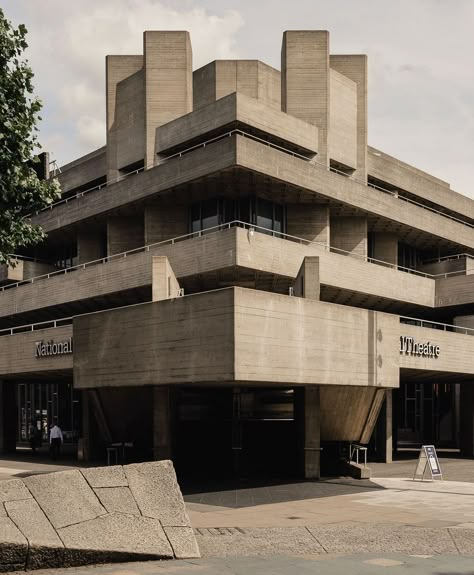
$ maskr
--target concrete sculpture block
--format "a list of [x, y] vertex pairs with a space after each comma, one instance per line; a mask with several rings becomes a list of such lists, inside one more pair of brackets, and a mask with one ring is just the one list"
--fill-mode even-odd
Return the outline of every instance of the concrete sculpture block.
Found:
[[66, 471], [0, 482], [0, 572], [63, 567], [115, 561], [185, 558], [193, 558], [201, 556], [187, 514], [172, 463], [168, 460], [124, 466]]

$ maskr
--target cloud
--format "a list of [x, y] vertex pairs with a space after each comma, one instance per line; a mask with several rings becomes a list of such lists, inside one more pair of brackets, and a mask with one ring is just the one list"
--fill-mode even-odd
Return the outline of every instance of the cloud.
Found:
[[[35, 74], [35, 84], [45, 103], [42, 136], [45, 148], [50, 147], [63, 163], [104, 144], [106, 135], [101, 131], [104, 119], [104, 58], [106, 54], [142, 53], [142, 32], [146, 29], [183, 29], [191, 32], [195, 68], [217, 58], [256, 58], [280, 68], [281, 33], [287, 29], [326, 29], [331, 32], [331, 53], [367, 53], [369, 65], [369, 143], [450, 183], [457, 191], [474, 196], [471, 172], [472, 157], [474, 150], [474, 75], [470, 59], [474, 51], [472, 24], [474, 20], [474, 2], [470, 0], [399, 0], [395, 2], [380, 0], [283, 0], [96, 0], [67, 1], [61, 0], [6, 0], [5, 12], [17, 22], [24, 21], [29, 29], [30, 58]], [[54, 147], [62, 139], [63, 145]]]
[[172, 30], [189, 30], [192, 36], [195, 68], [217, 58], [236, 58], [235, 36], [244, 22], [238, 12], [229, 10], [220, 15], [186, 2], [176, 3], [180, 9], [155, 0], [111, 0], [71, 2], [18, 0], [12, 14], [6, 14], [17, 22], [25, 22], [28, 29], [28, 58], [35, 74], [35, 87], [44, 104], [41, 138], [44, 149], [49, 149], [61, 165], [105, 144], [105, 55], [110, 54], [142, 54], [142, 32], [147, 29]]

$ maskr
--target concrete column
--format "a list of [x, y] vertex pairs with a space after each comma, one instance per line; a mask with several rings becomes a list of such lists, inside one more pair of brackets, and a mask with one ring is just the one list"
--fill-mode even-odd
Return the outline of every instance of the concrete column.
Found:
[[15, 453], [16, 449], [16, 427], [17, 423], [16, 386], [11, 382], [4, 382], [0, 381], [0, 453], [4, 454]]
[[128, 217], [116, 216], [108, 219], [107, 224], [107, 254], [112, 255], [120, 253], [140, 247], [145, 246], [144, 227], [143, 216], [134, 216]]
[[241, 388], [234, 388], [233, 393], [232, 432], [233, 469], [234, 473], [237, 476], [241, 472], [242, 436], [241, 407]]
[[321, 204], [287, 204], [287, 233], [294, 236], [327, 245], [329, 244], [329, 233], [330, 227], [329, 208]]
[[393, 451], [393, 394], [392, 390], [385, 390], [385, 399], [383, 404], [377, 421], [376, 434], [376, 446], [377, 456], [380, 462], [391, 463], [393, 459], [392, 455]]
[[171, 434], [171, 395], [169, 386], [155, 386], [153, 389], [153, 460], [160, 460], [171, 459], [172, 455]]
[[474, 382], [464, 382], [460, 384], [460, 446], [461, 454], [470, 457], [474, 457]]
[[293, 281], [294, 295], [297, 297], [302, 297], [319, 301], [320, 299], [319, 259], [317, 256], [308, 256], [304, 258], [303, 263], [294, 282]]
[[364, 257], [367, 257], [367, 219], [364, 217], [343, 217], [337, 216], [331, 218], [330, 237], [330, 242], [331, 248], [337, 249]]
[[188, 32], [174, 31], [145, 31], [143, 36], [145, 95], [145, 135], [146, 139], [145, 154], [145, 168], [153, 167], [156, 163], [155, 144], [156, 128], [192, 111], [193, 103], [192, 49]]
[[299, 450], [302, 473], [305, 479], [320, 479], [320, 386], [307, 386], [307, 387], [295, 389], [295, 417], [297, 421]]
[[[118, 177], [120, 168], [144, 158], [144, 100], [143, 56], [106, 56], [106, 92], [107, 144], [107, 181], [115, 181]], [[129, 94], [131, 86], [134, 90], [133, 97]], [[124, 157], [130, 154], [134, 155], [131, 160]], [[139, 102], [142, 109], [136, 109]], [[133, 113], [129, 112], [133, 106]]]
[[281, 102], [283, 111], [318, 127], [319, 131], [318, 152], [317, 161], [329, 165], [328, 147], [330, 83], [329, 48], [329, 31], [286, 31], [283, 36], [281, 56]]
[[78, 460], [83, 461], [91, 461], [91, 418], [89, 400], [89, 394], [88, 390], [83, 390], [81, 393], [82, 417], [82, 438], [81, 436], [78, 452]]
[[347, 77], [356, 83], [357, 99], [357, 168], [352, 177], [367, 183], [367, 151], [368, 117], [367, 100], [368, 88], [367, 55], [330, 55], [330, 67]]
[[161, 301], [167, 299], [178, 297], [180, 286], [166, 256], [152, 256], [152, 301]]
[[146, 245], [163, 241], [188, 234], [188, 207], [178, 202], [172, 203], [160, 203], [159, 205], [146, 207], [144, 216], [145, 226], [145, 241]]
[[99, 230], [91, 230], [89, 231], [79, 232], [77, 238], [77, 245], [78, 263], [81, 264], [97, 260], [105, 256], [102, 236]]
[[373, 253], [372, 258], [395, 265], [398, 265], [398, 238], [395, 234], [385, 233], [373, 233]]

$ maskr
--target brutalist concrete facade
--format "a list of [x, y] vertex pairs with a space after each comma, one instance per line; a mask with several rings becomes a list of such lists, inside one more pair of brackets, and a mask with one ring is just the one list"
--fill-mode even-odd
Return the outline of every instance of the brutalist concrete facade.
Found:
[[332, 55], [327, 31], [288, 31], [283, 35], [280, 71], [256, 60], [212, 62], [193, 72], [191, 42], [188, 32], [144, 32], [143, 55], [109, 56], [106, 61], [107, 145], [53, 172], [62, 184], [63, 200], [31, 217], [49, 233], [44, 244], [18, 255], [18, 266], [0, 269], [0, 366], [2, 418], [0, 441], [4, 452], [30, 440], [30, 427], [45, 441], [49, 424], [58, 416], [69, 433], [70, 446], [84, 458], [104, 458], [106, 447], [117, 443], [130, 460], [173, 458], [179, 473], [192, 474], [205, 468], [244, 475], [289, 473], [314, 479], [320, 475], [321, 459], [328, 468], [354, 443], [368, 445], [374, 458], [390, 460], [393, 447], [434, 443], [474, 455], [473, 410], [474, 309], [473, 305], [474, 203], [441, 180], [368, 145], [367, 92], [368, 61], [366, 55]]

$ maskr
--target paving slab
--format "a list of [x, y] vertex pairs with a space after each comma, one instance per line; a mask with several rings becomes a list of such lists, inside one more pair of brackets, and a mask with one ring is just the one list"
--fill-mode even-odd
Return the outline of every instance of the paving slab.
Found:
[[40, 567], [57, 567], [62, 565], [63, 552], [64, 548], [63, 543], [39, 506], [34, 499], [26, 499], [28, 500], [10, 501], [5, 503], [5, 508], [9, 516], [24, 536], [28, 542], [29, 546], [27, 565], [27, 569], [34, 569]]
[[327, 552], [341, 552], [345, 553], [364, 552], [397, 552], [419, 554], [457, 554], [458, 551], [447, 529], [437, 529], [387, 524], [357, 524], [353, 522], [349, 524], [336, 524], [320, 526], [308, 526], [308, 530]]
[[263, 555], [293, 553], [291, 554], [312, 553], [324, 553], [325, 549], [306, 527], [273, 527], [268, 528], [247, 528], [226, 534], [220, 533], [218, 529], [206, 532], [200, 529], [196, 536], [202, 557], [221, 557]]
[[25, 569], [28, 549], [28, 544], [26, 539], [11, 519], [7, 517], [0, 517], [0, 571], [7, 571], [16, 567], [12, 567], [20, 565], [21, 569]]
[[144, 557], [142, 558], [173, 558], [173, 551], [159, 521], [148, 518], [122, 514], [110, 514], [84, 522], [59, 529], [58, 532], [67, 549], [66, 557], [70, 551], [76, 550], [80, 552], [85, 551], [92, 553], [94, 562], [109, 560]]
[[106, 513], [106, 511], [89, 485], [78, 469], [24, 478], [25, 483], [55, 529], [90, 520]]
[[159, 519], [163, 526], [190, 526], [189, 520], [173, 466], [170, 460], [128, 465], [124, 467], [125, 474], [134, 497], [142, 514], [147, 517]]
[[91, 487], [95, 488], [118, 487], [127, 487], [128, 483], [122, 466], [111, 466], [109, 467], [105, 467], [87, 468], [81, 469], [81, 472]]
[[95, 488], [94, 491], [103, 507], [110, 513], [122, 513], [140, 516], [140, 512], [129, 488], [127, 487], [105, 487], [103, 488]]
[[455, 528], [449, 528], [449, 532], [460, 554], [474, 556], [474, 530], [470, 529], [466, 529], [461, 527]]
[[192, 527], [185, 527], [179, 526], [175, 527], [165, 526], [163, 529], [173, 549], [176, 558], [200, 558], [200, 552]]
[[0, 503], [3, 503], [7, 501], [15, 501], [27, 499], [32, 499], [32, 495], [26, 487], [23, 481], [19, 479], [10, 479], [12, 480], [0, 481]]

